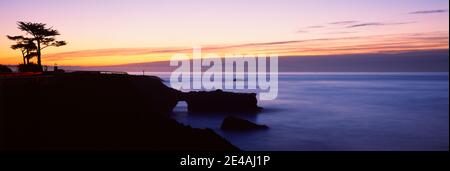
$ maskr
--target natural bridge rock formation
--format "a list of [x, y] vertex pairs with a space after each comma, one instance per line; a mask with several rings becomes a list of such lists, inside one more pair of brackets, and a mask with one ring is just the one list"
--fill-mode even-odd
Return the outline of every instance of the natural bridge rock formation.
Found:
[[203, 91], [199, 92], [194, 92], [182, 93], [180, 100], [187, 102], [189, 112], [240, 112], [255, 113], [261, 110], [261, 108], [257, 106], [257, 99], [255, 93], [239, 93], [225, 92], [221, 90], [217, 90], [215, 91], [207, 92]]
[[78, 73], [62, 73], [44, 74], [29, 76], [22, 76], [0, 77], [0, 150], [228, 150], [239, 150], [210, 129], [198, 129], [183, 125], [170, 118], [169, 114], [179, 100], [180, 92], [164, 85], [158, 77], [132, 76], [124, 74], [105, 74], [80, 72]]

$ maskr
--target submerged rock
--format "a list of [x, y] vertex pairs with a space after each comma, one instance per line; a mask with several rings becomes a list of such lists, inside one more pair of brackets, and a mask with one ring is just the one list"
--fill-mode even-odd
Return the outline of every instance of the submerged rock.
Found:
[[253, 113], [257, 112], [261, 110], [261, 108], [257, 106], [257, 99], [255, 93], [239, 93], [225, 92], [221, 90], [215, 90], [217, 91], [205, 92], [206, 91], [182, 93], [180, 100], [187, 102], [189, 112], [249, 112]]
[[264, 125], [261, 125], [253, 123], [247, 120], [241, 119], [233, 116], [229, 116], [225, 118], [221, 126], [222, 131], [223, 130], [234, 131], [242, 131], [253, 130], [268, 129], [268, 126]]

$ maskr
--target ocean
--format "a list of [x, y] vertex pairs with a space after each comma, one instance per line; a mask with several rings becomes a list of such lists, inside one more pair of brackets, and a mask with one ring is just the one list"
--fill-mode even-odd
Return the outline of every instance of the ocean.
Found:
[[[186, 103], [179, 103], [172, 114], [173, 118], [182, 123], [197, 128], [210, 128], [243, 150], [252, 151], [394, 151], [449, 151], [449, 72], [432, 72], [430, 73], [279, 73], [279, 90], [277, 99], [270, 101], [261, 101], [257, 104], [264, 108], [258, 115], [239, 114], [240, 117], [259, 124], [267, 125], [270, 129], [266, 130], [246, 132], [228, 132], [220, 130], [220, 126], [226, 114], [215, 114], [193, 115], [188, 113]], [[169, 75], [161, 73], [148, 73], [152, 75], [156, 75], [165, 80], [169, 80]]]

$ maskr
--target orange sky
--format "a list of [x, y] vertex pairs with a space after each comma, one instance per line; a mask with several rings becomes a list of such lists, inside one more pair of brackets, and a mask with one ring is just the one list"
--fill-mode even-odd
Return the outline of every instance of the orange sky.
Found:
[[393, 52], [438, 49], [448, 49], [449, 35], [448, 0], [412, 0], [405, 2], [383, 0], [377, 1], [353, 0], [299, 0], [223, 1], [190, 0], [186, 1], [162, 1], [158, 0], [148, 1], [139, 0], [123, 1], [119, 0], [107, 1], [100, 0], [94, 2], [85, 0], [69, 1], [43, 0], [38, 2], [26, 0], [1, 0], [0, 5], [0, 36], [0, 64], [17, 64], [22, 61], [20, 52], [9, 49], [14, 42], [7, 40], [5, 36], [23, 34], [16, 29], [16, 21], [44, 22], [62, 32], [58, 39], [68, 41], [68, 46], [44, 49], [42, 62], [46, 65], [71, 65], [90, 66], [123, 64], [166, 60], [175, 53], [183, 53], [192, 54], [192, 46], [202, 46], [204, 53], [216, 53], [222, 56], [229, 53], [250, 54], [266, 53], [287, 56]]

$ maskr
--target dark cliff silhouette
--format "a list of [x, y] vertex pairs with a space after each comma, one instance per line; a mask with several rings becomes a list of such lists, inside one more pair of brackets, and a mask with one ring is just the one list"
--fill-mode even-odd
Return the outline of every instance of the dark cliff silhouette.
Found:
[[223, 121], [221, 127], [222, 130], [231, 131], [244, 131], [261, 130], [268, 129], [268, 126], [264, 125], [261, 125], [253, 123], [247, 120], [242, 119], [234, 116], [227, 116]]
[[2, 65], [0, 65], [0, 74], [3, 73], [12, 73], [12, 71], [9, 67]]
[[74, 73], [58, 73], [18, 77], [8, 77], [0, 78], [0, 150], [7, 150], [239, 150], [237, 148], [211, 130], [207, 129], [197, 129], [182, 125], [169, 117], [170, 112], [180, 99], [180, 92], [164, 85], [158, 77], [134, 76], [122, 74], [101, 74], [93, 72], [76, 72]]

